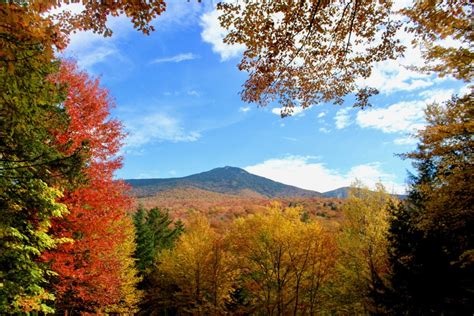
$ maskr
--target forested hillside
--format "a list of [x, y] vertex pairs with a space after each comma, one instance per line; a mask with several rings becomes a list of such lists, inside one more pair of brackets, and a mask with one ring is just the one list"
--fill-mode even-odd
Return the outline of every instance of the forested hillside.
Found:
[[136, 198], [136, 205], [149, 209], [156, 207], [169, 212], [170, 216], [175, 219], [184, 219], [197, 213], [206, 215], [212, 223], [229, 222], [239, 217], [258, 213], [263, 211], [273, 203], [278, 202], [283, 205], [292, 206], [302, 206], [307, 217], [341, 218], [340, 208], [344, 201], [336, 198], [297, 198], [285, 197], [272, 199], [261, 196], [250, 194], [236, 195], [224, 194], [190, 188], [178, 188], [159, 192], [154, 195]]

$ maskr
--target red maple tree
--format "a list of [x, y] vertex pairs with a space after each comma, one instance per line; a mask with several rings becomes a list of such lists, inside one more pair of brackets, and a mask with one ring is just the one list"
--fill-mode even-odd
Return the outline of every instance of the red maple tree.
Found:
[[116, 250], [127, 237], [114, 223], [124, 218], [131, 206], [131, 199], [126, 195], [127, 187], [124, 182], [113, 180], [113, 174], [121, 165], [121, 158], [117, 157], [124, 135], [121, 124], [116, 120], [109, 119], [110, 110], [113, 104], [107, 90], [100, 87], [98, 79], [92, 79], [84, 72], [79, 71], [72, 61], [64, 61], [57, 75], [52, 78], [57, 84], [66, 85], [67, 97], [62, 105], [70, 118], [67, 128], [55, 130], [57, 146], [66, 153], [81, 152], [83, 159], [81, 168], [84, 178], [74, 183], [66, 190], [61, 202], [66, 204], [70, 213], [62, 219], [56, 220], [53, 224], [53, 232], [58, 237], [70, 238], [74, 242], [68, 242], [45, 254], [42, 258], [51, 264], [51, 269], [58, 274], [53, 284], [56, 295], [56, 305], [58, 310], [71, 311], [95, 312], [108, 305], [117, 303], [120, 299], [121, 266], [120, 259], [116, 257]]

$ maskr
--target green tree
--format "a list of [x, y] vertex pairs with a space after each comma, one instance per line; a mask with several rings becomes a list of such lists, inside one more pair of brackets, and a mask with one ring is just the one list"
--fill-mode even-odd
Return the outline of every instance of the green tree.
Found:
[[173, 247], [176, 240], [183, 231], [184, 227], [180, 221], [175, 222], [170, 217], [168, 212], [163, 211], [158, 208], [153, 208], [149, 210], [145, 210], [141, 206], [133, 216], [134, 226], [135, 224], [137, 246], [135, 256], [138, 260], [137, 267], [143, 274], [149, 269], [153, 267], [158, 255], [165, 249], [169, 249]]
[[[156, 208], [145, 210], [141, 205], [133, 216], [133, 222], [135, 227], [136, 243], [135, 257], [137, 261], [137, 267], [142, 279], [138, 286], [143, 292], [143, 298], [140, 313], [144, 315], [167, 313], [173, 310], [172, 297], [175, 290], [175, 285], [171, 284], [161, 277], [156, 268], [156, 264], [164, 250], [173, 248], [177, 240], [184, 230], [184, 227], [181, 221], [173, 221], [167, 212]], [[163, 296], [163, 292], [168, 294]]]
[[82, 154], [79, 150], [65, 156], [55, 143], [54, 130], [59, 131], [68, 124], [67, 113], [59, 105], [63, 98], [61, 87], [53, 84], [47, 77], [57, 71], [56, 63], [43, 63], [41, 59], [42, 47], [34, 43], [23, 42], [14, 47], [18, 58], [15, 68], [16, 75], [11, 75], [6, 67], [0, 67], [0, 138], [0, 308], [0, 312], [41, 311], [50, 310], [41, 302], [53, 298], [52, 294], [45, 291], [45, 277], [50, 273], [47, 267], [37, 261], [43, 251], [54, 247], [58, 241], [51, 237], [48, 231], [51, 219], [64, 215], [68, 210], [56, 200], [62, 196], [62, 188], [73, 180], [80, 181], [79, 171], [83, 163]]

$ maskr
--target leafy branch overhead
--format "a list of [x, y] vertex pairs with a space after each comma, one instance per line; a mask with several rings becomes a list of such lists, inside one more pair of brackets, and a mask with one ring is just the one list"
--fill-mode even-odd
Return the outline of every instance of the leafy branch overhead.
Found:
[[[42, 0], [33, 0], [26, 3], [22, 1], [2, 1], [0, 7], [0, 64], [7, 67], [13, 74], [15, 67], [15, 63], [22, 57], [18, 55], [18, 48], [27, 46], [34, 47], [41, 47], [41, 57], [44, 62], [48, 62], [54, 58], [54, 49], [63, 50], [67, 45], [71, 34], [76, 32], [89, 30], [105, 36], [112, 36], [112, 30], [105, 24], [110, 16], [124, 15], [128, 17], [135, 28], [145, 34], [149, 34], [154, 28], [151, 21], [164, 12], [167, 4], [162, 0], [140, 1], [90, 1], [72, 0], [68, 1]], [[77, 13], [66, 10], [60, 11], [61, 6], [71, 4], [82, 4], [85, 8]], [[54, 14], [54, 10], [59, 11]]]
[[[470, 17], [472, 9], [467, 1], [418, 1], [411, 7], [395, 12], [392, 1], [354, 0], [329, 1], [325, 0], [302, 1], [264, 1], [244, 0], [231, 3], [219, 3], [218, 8], [222, 13], [219, 23], [229, 31], [224, 40], [227, 44], [243, 44], [247, 47], [238, 68], [249, 73], [241, 94], [244, 101], [264, 106], [276, 100], [283, 106], [282, 116], [290, 114], [295, 106], [306, 107], [323, 102], [342, 103], [345, 95], [356, 93], [356, 106], [362, 107], [369, 106], [369, 97], [377, 93], [376, 89], [360, 84], [360, 80], [370, 76], [376, 62], [402, 57], [405, 49], [396, 33], [402, 29], [415, 35], [415, 44], [422, 47], [428, 66], [420, 70], [437, 72], [442, 75], [452, 74], [457, 78], [469, 81], [472, 76], [472, 48], [460, 48], [444, 49], [433, 41], [441, 39], [453, 39], [468, 43], [472, 42], [473, 33], [470, 27]], [[405, 19], [397, 18], [401, 13]]]

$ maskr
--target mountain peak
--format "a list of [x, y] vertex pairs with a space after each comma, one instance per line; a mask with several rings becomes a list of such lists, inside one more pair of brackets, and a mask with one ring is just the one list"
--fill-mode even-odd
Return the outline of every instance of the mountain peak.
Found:
[[209, 172], [222, 171], [233, 172], [244, 173], [248, 173], [247, 171], [243, 169], [238, 167], [228, 166], [223, 166], [225, 167], [220, 167], [209, 170], [211, 171], [206, 171]]
[[169, 189], [181, 187], [190, 187], [220, 193], [240, 195], [244, 192], [253, 192], [257, 194], [271, 198], [280, 197], [311, 197], [322, 196], [318, 192], [306, 190], [274, 181], [269, 179], [252, 174], [241, 168], [229, 166], [224, 166], [200, 173], [181, 178], [159, 179], [133, 180], [126, 180], [133, 187], [135, 192], [140, 192], [139, 194], [151, 195], [157, 192]]

